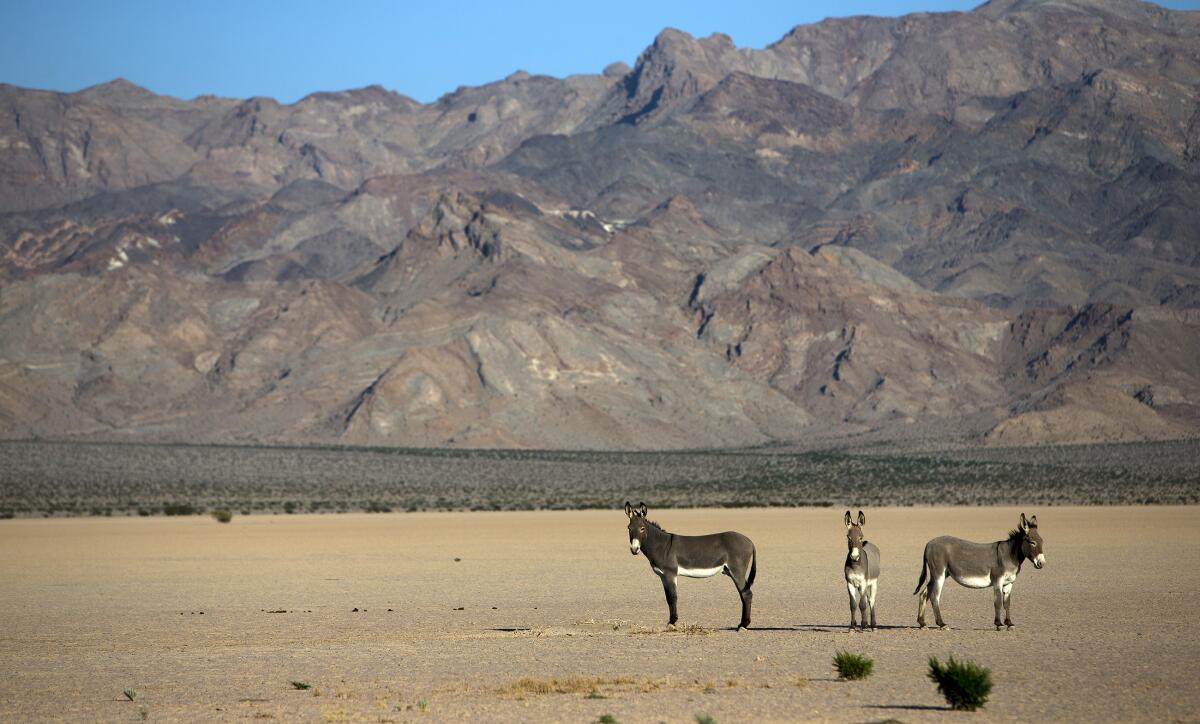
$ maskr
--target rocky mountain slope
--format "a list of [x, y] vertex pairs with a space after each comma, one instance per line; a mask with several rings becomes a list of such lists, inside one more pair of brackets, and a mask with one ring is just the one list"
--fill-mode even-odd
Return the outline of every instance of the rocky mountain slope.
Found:
[[831, 20], [795, 28], [767, 49], [738, 49], [723, 35], [699, 39], [668, 29], [630, 66], [560, 80], [523, 73], [422, 104], [378, 87], [312, 95], [288, 106], [269, 99], [169, 99], [120, 80], [68, 95], [0, 85], [0, 435], [410, 445], [654, 448], [736, 446], [891, 427], [899, 434], [965, 434], [999, 444], [1191, 436], [1200, 428], [1200, 15], [1128, 0], [993, 0], [972, 12]]

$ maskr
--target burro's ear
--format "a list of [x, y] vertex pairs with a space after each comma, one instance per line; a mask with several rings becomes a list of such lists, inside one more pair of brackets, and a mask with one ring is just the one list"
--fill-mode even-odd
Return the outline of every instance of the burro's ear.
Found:
[[638, 513], [643, 517], [646, 517], [648, 513], [648, 509], [645, 503], [643, 501], [639, 507]]
[[1030, 526], [1028, 521], [1024, 513], [1021, 513], [1020, 518], [1019, 526], [1022, 531], [1027, 532]]
[[626, 515], [631, 518], [633, 514], [633, 509], [631, 503], [627, 500], [624, 507]]
[[1037, 521], [1037, 517], [1038, 516], [1034, 515], [1029, 519], [1029, 523], [1030, 527], [1036, 528], [1038, 525]]
[[848, 529], [852, 524], [852, 515], [850, 510], [846, 510], [844, 518], [844, 522]]
[[858, 514], [858, 524], [860, 527], [865, 525], [866, 520], [864, 512], [860, 510]]

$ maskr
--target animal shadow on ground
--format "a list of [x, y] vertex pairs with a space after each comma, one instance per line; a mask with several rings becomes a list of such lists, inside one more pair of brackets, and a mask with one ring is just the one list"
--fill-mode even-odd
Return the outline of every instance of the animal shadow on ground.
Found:
[[[848, 628], [845, 622], [837, 624], [798, 624], [788, 629], [769, 629], [772, 630], [802, 630], [822, 632], [845, 630]], [[913, 625], [877, 625], [876, 630], [916, 630], [920, 627]]]
[[869, 704], [863, 706], [863, 708], [872, 709], [891, 709], [921, 711], [954, 711], [950, 706], [930, 705], [904, 704]]
[[[762, 627], [752, 626], [745, 630], [749, 631], [778, 632], [789, 632], [799, 630], [793, 627]], [[716, 631], [734, 632], [739, 630], [738, 628], [730, 626], [713, 629]]]
[[491, 627], [484, 630], [495, 632], [519, 632], [532, 631], [532, 628], [528, 627]]

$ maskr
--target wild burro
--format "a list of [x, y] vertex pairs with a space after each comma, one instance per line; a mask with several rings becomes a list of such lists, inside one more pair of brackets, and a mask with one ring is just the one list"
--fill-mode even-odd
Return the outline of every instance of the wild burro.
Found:
[[928, 542], [925, 548], [921, 574], [914, 594], [919, 596], [918, 623], [923, 629], [926, 625], [924, 616], [926, 601], [932, 602], [937, 625], [941, 628], [947, 627], [940, 610], [940, 598], [947, 573], [962, 586], [979, 589], [993, 587], [995, 596], [995, 626], [998, 631], [1001, 627], [1001, 609], [1004, 608], [1003, 626], [1013, 627], [1010, 614], [1012, 589], [1024, 561], [1029, 560], [1039, 570], [1045, 563], [1044, 543], [1039, 533], [1036, 515], [1028, 519], [1022, 512], [1018, 528], [1010, 532], [1007, 539], [988, 544], [976, 543], [949, 536], [938, 537]]
[[856, 609], [860, 611], [859, 622], [860, 631], [866, 629], [868, 608], [870, 613], [870, 626], [873, 631], [876, 627], [876, 610], [875, 605], [878, 578], [880, 574], [880, 553], [878, 548], [863, 537], [863, 527], [866, 521], [864, 512], [859, 510], [857, 522], [852, 521], [851, 511], [847, 510], [843, 519], [847, 528], [847, 539], [848, 553], [845, 561], [844, 572], [850, 603], [850, 630], [855, 628]]
[[756, 573], [756, 552], [753, 542], [746, 536], [733, 531], [699, 536], [685, 536], [667, 532], [657, 524], [647, 519], [647, 507], [643, 502], [635, 509], [627, 500], [624, 511], [629, 519], [628, 529], [631, 554], [636, 555], [641, 551], [649, 561], [652, 569], [661, 579], [669, 609], [669, 627], [674, 627], [678, 619], [676, 586], [678, 577], [707, 578], [722, 572], [732, 579], [741, 599], [742, 611], [738, 629], [747, 629], [751, 622], [752, 589]]

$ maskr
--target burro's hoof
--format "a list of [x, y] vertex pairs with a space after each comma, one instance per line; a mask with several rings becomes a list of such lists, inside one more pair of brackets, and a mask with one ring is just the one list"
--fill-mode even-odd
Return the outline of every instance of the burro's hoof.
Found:
[[667, 632], [668, 631], [675, 631], [677, 626], [673, 623], [669, 623], [666, 627]]
[[918, 620], [918, 625], [919, 629], [924, 629], [927, 627], [925, 622], [921, 620]]
[[938, 631], [939, 630], [947, 630], [949, 629], [949, 625], [943, 622], [941, 622], [937, 624]]
[[740, 633], [741, 632], [750, 630], [748, 622], [747, 623], [739, 624], [736, 630]]
[[1010, 622], [1005, 622], [1005, 626], [1009, 629], [1015, 628], [1013, 627], [1016, 625], [1009, 621]]
[[1003, 630], [1002, 629], [1002, 625], [998, 623], [994, 625], [997, 631]]

